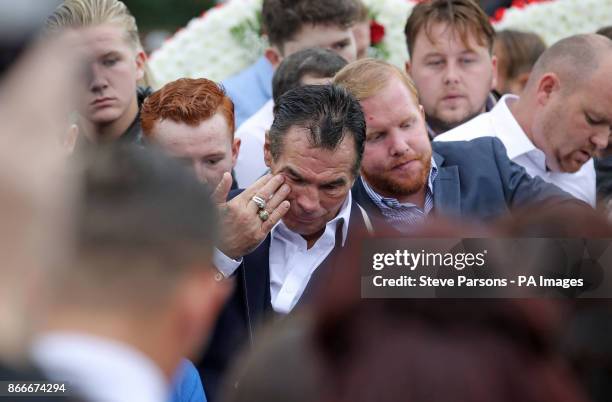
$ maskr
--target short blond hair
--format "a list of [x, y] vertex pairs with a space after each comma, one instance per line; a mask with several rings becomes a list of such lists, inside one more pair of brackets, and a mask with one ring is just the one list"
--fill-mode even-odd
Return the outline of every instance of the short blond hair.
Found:
[[66, 28], [78, 28], [106, 24], [115, 24], [120, 26], [126, 31], [128, 41], [136, 50], [142, 50], [142, 48], [135, 19], [123, 2], [116, 0], [65, 0], [48, 19], [46, 25], [47, 29], [53, 32], [60, 31]]
[[346, 66], [337, 73], [333, 79], [333, 83], [346, 88], [359, 102], [378, 93], [388, 84], [392, 77], [397, 77], [405, 86], [413, 96], [415, 101], [419, 103], [418, 92], [414, 83], [407, 73], [399, 68], [385, 61], [371, 58], [365, 58], [351, 63]]

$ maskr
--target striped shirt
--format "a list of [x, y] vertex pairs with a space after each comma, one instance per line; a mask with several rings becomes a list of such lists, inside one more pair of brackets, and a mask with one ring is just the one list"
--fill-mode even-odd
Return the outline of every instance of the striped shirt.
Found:
[[401, 203], [395, 198], [384, 197], [375, 192], [361, 176], [361, 180], [366, 192], [374, 203], [379, 209], [387, 222], [393, 227], [401, 233], [408, 233], [412, 230], [412, 226], [421, 222], [430, 212], [433, 208], [434, 202], [433, 184], [437, 176], [438, 168], [432, 156], [431, 161], [431, 167], [426, 190], [424, 208], [422, 209], [412, 203]]

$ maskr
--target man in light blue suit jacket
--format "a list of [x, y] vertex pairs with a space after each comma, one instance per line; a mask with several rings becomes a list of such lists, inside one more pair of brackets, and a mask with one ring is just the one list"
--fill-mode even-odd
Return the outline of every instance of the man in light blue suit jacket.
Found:
[[465, 217], [485, 220], [499, 217], [515, 207], [523, 207], [533, 203], [552, 202], [579, 202], [558, 188], [538, 178], [531, 178], [522, 167], [509, 160], [501, 142], [497, 138], [485, 137], [474, 140], [433, 144], [433, 150], [427, 134], [423, 109], [418, 103], [418, 94], [410, 78], [401, 70], [383, 61], [363, 60], [348, 65], [335, 76], [334, 83], [346, 87], [359, 101], [366, 117], [367, 128], [365, 149], [361, 167], [361, 178], [357, 180], [353, 190], [354, 199], [376, 217], [375, 222], [388, 225], [402, 233], [410, 232], [412, 224], [420, 223], [429, 213], [453, 217]]
[[271, 85], [274, 72], [274, 67], [265, 56], [261, 56], [256, 62], [246, 69], [222, 82], [227, 94], [234, 101], [236, 127], [238, 127], [247, 119], [258, 111], [266, 102], [272, 98], [272, 92]]

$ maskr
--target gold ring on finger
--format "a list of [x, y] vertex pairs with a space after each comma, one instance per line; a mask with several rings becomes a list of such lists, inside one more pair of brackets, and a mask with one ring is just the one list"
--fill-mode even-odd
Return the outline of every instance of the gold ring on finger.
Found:
[[261, 209], [258, 213], [259, 218], [264, 222], [268, 220], [269, 218], [269, 214], [265, 209]]

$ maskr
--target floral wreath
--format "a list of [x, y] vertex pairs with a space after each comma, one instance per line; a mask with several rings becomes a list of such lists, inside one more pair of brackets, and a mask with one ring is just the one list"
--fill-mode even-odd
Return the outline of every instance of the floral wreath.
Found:
[[[217, 81], [221, 81], [249, 66], [262, 54], [267, 44], [260, 34], [262, 0], [230, 0], [211, 9], [190, 21], [186, 27], [180, 30], [150, 57], [149, 65], [156, 81], [161, 85], [181, 77], [204, 77]], [[612, 0], [514, 0], [510, 8], [497, 10], [491, 20], [496, 30], [512, 28], [531, 31], [540, 35], [549, 45], [564, 37], [579, 33], [594, 32], [601, 27], [612, 24]], [[370, 11], [371, 27], [371, 56], [386, 60], [402, 68], [408, 57], [405, 43], [404, 26], [411, 9], [418, 2], [414, 0], [362, 0]]]

